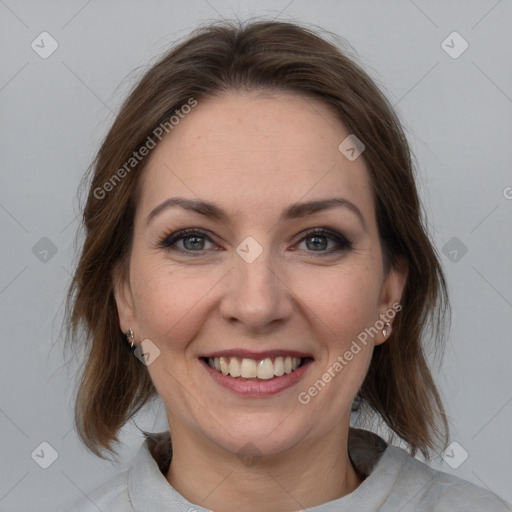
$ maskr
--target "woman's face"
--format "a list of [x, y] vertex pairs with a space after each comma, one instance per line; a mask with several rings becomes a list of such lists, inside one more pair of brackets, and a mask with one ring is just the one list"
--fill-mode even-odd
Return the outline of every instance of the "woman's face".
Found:
[[[231, 93], [199, 103], [151, 153], [141, 184], [141, 193], [135, 217], [133, 244], [126, 278], [117, 280], [116, 295], [122, 330], [134, 329], [136, 343], [146, 340], [145, 349], [160, 354], [146, 367], [166, 407], [170, 428], [208, 439], [217, 446], [237, 454], [244, 445], [262, 454], [278, 454], [301, 443], [317, 440], [334, 429], [348, 428], [351, 404], [365, 377], [374, 345], [386, 341], [381, 332], [369, 335], [367, 329], [382, 326], [382, 318], [401, 297], [405, 275], [394, 270], [385, 276], [369, 177], [363, 157], [350, 161], [337, 147], [350, 134], [330, 111], [319, 101], [290, 94]], [[230, 355], [236, 356], [244, 371], [260, 373], [261, 379], [225, 376], [222, 369], [237, 373], [236, 361], [230, 366]], [[295, 353], [308, 356], [305, 365], [289, 375], [286, 360]], [[221, 371], [209, 367], [202, 356], [224, 354]], [[205, 204], [196, 209], [169, 203], [173, 197]], [[300, 205], [334, 199], [339, 203], [317, 208]], [[186, 228], [192, 231], [172, 238], [173, 234]]]

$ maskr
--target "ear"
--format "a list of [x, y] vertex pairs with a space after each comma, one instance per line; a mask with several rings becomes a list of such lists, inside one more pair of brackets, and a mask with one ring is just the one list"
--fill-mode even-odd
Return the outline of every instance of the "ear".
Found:
[[393, 327], [394, 318], [398, 313], [397, 305], [400, 303], [404, 288], [407, 281], [408, 269], [408, 263], [404, 257], [398, 257], [395, 265], [391, 267], [387, 275], [384, 280], [382, 287], [378, 306], [379, 316], [379, 320], [391, 323], [391, 328], [387, 327], [387, 335], [383, 335], [382, 328], [374, 338], [374, 345], [379, 345], [385, 342], [389, 337]]
[[114, 268], [112, 277], [113, 279], [114, 296], [116, 303], [120, 325], [120, 328], [124, 334], [130, 329], [131, 329], [136, 333], [140, 332], [135, 309], [134, 301], [129, 279], [129, 271], [126, 264], [120, 263]]

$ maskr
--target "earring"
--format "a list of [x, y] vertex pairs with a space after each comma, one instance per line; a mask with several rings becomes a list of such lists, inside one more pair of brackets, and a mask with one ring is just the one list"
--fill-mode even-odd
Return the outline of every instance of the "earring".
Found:
[[128, 342], [132, 343], [131, 344], [131, 348], [133, 348], [134, 344], [134, 334], [132, 329], [131, 328], [127, 331], [126, 335]]
[[382, 333], [385, 338], [387, 338], [388, 334], [391, 332], [392, 328], [392, 324], [388, 322], [385, 322], [385, 326], [382, 331]]

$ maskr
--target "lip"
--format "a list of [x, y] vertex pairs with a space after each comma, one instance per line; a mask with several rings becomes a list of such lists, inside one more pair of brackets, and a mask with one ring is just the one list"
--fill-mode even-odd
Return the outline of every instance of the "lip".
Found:
[[233, 349], [231, 350], [224, 350], [201, 355], [200, 358], [203, 357], [207, 358], [212, 357], [232, 357], [253, 359], [259, 361], [268, 358], [273, 358], [281, 356], [284, 357], [291, 356], [289, 357], [309, 358], [314, 359], [312, 355], [307, 353], [290, 350], [282, 350], [276, 349], [259, 352], [242, 349]]
[[306, 356], [301, 357], [308, 357], [302, 366], [298, 368], [294, 372], [268, 380], [252, 379], [240, 379], [225, 375], [210, 367], [204, 359], [198, 359], [215, 382], [224, 388], [239, 396], [257, 398], [262, 398], [272, 396], [292, 387], [300, 381], [304, 376], [313, 362], [313, 358]]

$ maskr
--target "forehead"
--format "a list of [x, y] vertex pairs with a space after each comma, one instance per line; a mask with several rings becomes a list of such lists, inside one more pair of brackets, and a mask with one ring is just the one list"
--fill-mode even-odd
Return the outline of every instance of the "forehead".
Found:
[[139, 209], [146, 211], [172, 195], [215, 200], [234, 214], [254, 216], [254, 212], [280, 212], [283, 207], [292, 202], [320, 199], [338, 194], [357, 204], [365, 216], [373, 214], [373, 202], [368, 174], [363, 157], [350, 162], [337, 148], [349, 133], [339, 119], [319, 100], [288, 93], [265, 94], [253, 93], [230, 93], [198, 102], [197, 106], [176, 125], [169, 134], [151, 153], [142, 181]]

